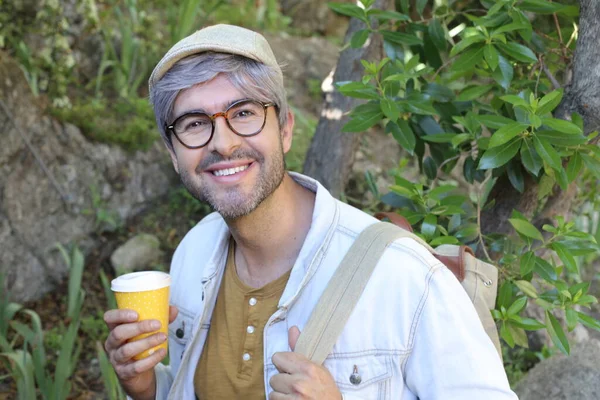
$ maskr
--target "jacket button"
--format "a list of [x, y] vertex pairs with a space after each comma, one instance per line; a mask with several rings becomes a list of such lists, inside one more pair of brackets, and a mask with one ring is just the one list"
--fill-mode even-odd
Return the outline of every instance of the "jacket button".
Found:
[[362, 379], [360, 375], [358, 373], [358, 369], [356, 365], [354, 365], [353, 373], [350, 376], [349, 381], [354, 385], [358, 385], [361, 383]]
[[179, 339], [183, 338], [184, 334], [184, 333], [183, 329], [179, 328], [176, 331], [176, 335]]

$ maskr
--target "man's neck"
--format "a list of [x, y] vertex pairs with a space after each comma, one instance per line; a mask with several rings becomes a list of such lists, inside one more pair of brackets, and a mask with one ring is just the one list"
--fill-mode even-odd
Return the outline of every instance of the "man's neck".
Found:
[[261, 287], [283, 275], [293, 267], [311, 225], [315, 199], [315, 194], [297, 183], [286, 173], [280, 186], [255, 210], [251, 214], [235, 220], [227, 222], [236, 244], [235, 258], [237, 271], [241, 281], [252, 287]]

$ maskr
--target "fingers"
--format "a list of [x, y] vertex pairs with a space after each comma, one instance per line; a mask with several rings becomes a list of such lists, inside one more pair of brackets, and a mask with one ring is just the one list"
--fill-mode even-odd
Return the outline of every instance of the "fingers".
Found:
[[169, 308], [169, 323], [172, 323], [176, 318], [178, 314], [178, 308], [170, 305]]
[[288, 338], [289, 344], [291, 351], [295, 351], [296, 344], [300, 335], [300, 331], [298, 327], [297, 326], [293, 326], [289, 329], [288, 334]]
[[116, 349], [111, 356], [112, 360], [117, 364], [124, 364], [131, 360], [135, 356], [143, 352], [161, 344], [167, 340], [167, 336], [163, 333], [158, 333], [139, 340], [127, 343]]
[[162, 326], [158, 320], [143, 320], [143, 321], [131, 323], [126, 323], [118, 325], [111, 330], [105, 344], [105, 348], [109, 353], [114, 350], [120, 347], [129, 340], [141, 334], [155, 332]]
[[304, 372], [313, 364], [305, 357], [297, 353], [289, 352], [277, 352], [272, 356], [272, 361], [280, 373], [288, 373], [290, 374], [298, 372]]
[[133, 310], [127, 309], [116, 309], [105, 312], [104, 316], [104, 320], [108, 327], [111, 331], [117, 326], [121, 324], [135, 322], [137, 321], [139, 317], [137, 313]]
[[281, 373], [273, 376], [269, 381], [271, 388], [276, 392], [283, 394], [291, 394], [293, 393], [292, 389], [293, 383], [296, 379], [292, 375], [285, 373]]
[[269, 400], [289, 400], [293, 399], [293, 396], [292, 395], [284, 394], [273, 391], [269, 394]]
[[152, 369], [166, 356], [166, 349], [161, 348], [150, 356], [138, 361], [134, 361], [124, 364], [113, 364], [115, 371], [120, 379], [126, 381], [136, 377], [143, 373]]

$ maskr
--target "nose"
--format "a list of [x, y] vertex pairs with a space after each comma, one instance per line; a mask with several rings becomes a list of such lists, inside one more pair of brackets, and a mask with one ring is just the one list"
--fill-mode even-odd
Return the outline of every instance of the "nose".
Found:
[[213, 121], [214, 125], [214, 132], [212, 140], [208, 143], [208, 150], [216, 152], [225, 157], [229, 157], [234, 151], [240, 147], [242, 138], [230, 129], [223, 113], [219, 115], [216, 115]]

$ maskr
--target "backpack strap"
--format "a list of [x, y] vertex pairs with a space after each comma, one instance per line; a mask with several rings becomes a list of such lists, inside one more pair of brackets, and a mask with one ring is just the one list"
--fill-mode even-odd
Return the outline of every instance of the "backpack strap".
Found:
[[389, 244], [401, 236], [414, 236], [387, 222], [380, 222], [367, 227], [357, 238], [338, 267], [314, 309], [297, 342], [295, 352], [302, 354], [315, 363], [322, 364], [336, 342], [365, 287], [379, 259]]

